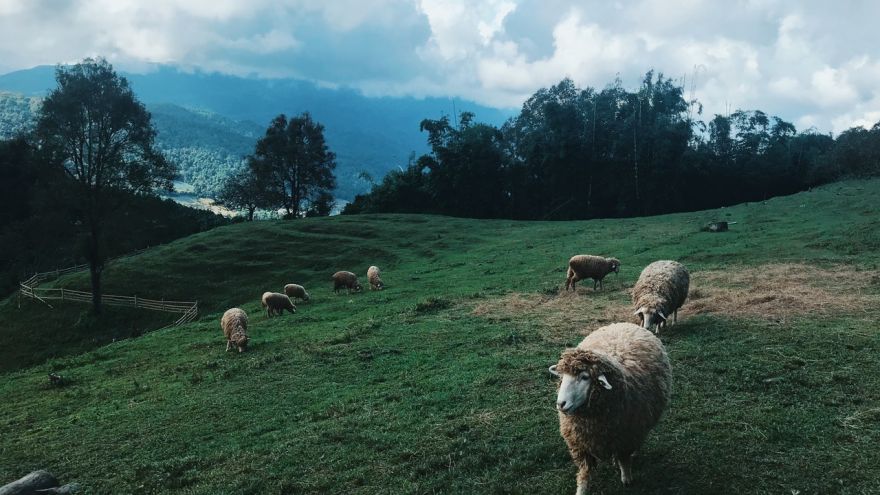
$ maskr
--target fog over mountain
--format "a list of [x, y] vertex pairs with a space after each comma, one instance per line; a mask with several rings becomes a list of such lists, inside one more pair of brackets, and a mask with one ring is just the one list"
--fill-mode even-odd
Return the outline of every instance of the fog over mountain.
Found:
[[[349, 199], [370, 185], [357, 177], [363, 170], [378, 179], [390, 169], [406, 165], [411, 153], [427, 152], [426, 135], [419, 131], [420, 120], [467, 111], [475, 112], [479, 121], [500, 125], [513, 111], [496, 109], [457, 99], [400, 97], [367, 97], [357, 90], [345, 88], [326, 88], [303, 80], [248, 78], [196, 71], [186, 72], [170, 66], [159, 66], [146, 73], [125, 73], [138, 97], [148, 106], [159, 134], [159, 146], [181, 165], [184, 178], [193, 183], [201, 193], [212, 194], [219, 185], [221, 179], [249, 153], [271, 119], [280, 113], [292, 115], [308, 111], [324, 126], [330, 148], [337, 154], [338, 198]], [[53, 66], [42, 66], [0, 76], [0, 91], [38, 98], [55, 86]], [[31, 99], [14, 107], [22, 111], [33, 106]], [[8, 123], [16, 118], [14, 113], [4, 118]]]

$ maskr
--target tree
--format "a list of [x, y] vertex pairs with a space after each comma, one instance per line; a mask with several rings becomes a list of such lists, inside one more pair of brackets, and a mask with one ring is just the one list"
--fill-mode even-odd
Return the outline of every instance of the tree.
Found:
[[250, 166], [257, 176], [264, 189], [264, 196], [269, 207], [283, 207], [289, 215], [296, 217], [303, 213], [304, 205], [317, 201], [322, 193], [328, 192], [335, 187], [336, 181], [333, 172], [336, 166], [335, 154], [328, 149], [323, 133], [325, 127], [313, 120], [307, 112], [289, 120], [282, 114], [273, 119], [268, 128], [264, 137], [257, 142], [254, 155], [250, 159]]
[[101, 275], [106, 257], [103, 244], [105, 219], [131, 194], [148, 194], [159, 188], [171, 189], [176, 168], [163, 158], [154, 145], [155, 132], [150, 122], [150, 115], [135, 96], [126, 79], [117, 75], [107, 60], [90, 58], [71, 66], [58, 66], [56, 70], [57, 87], [47, 96], [39, 113], [35, 134], [40, 148], [50, 163], [62, 170], [67, 179], [64, 185], [85, 231], [84, 253], [90, 268], [93, 310], [96, 314], [101, 312]]
[[247, 211], [247, 220], [252, 221], [257, 208], [265, 207], [267, 203], [263, 189], [259, 181], [250, 167], [243, 167], [227, 178], [217, 198], [219, 203], [229, 208], [236, 209], [242, 209]]

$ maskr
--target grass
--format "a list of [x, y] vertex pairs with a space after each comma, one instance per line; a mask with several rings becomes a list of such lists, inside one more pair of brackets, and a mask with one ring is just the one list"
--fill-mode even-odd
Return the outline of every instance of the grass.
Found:
[[[674, 366], [674, 394], [671, 406], [635, 460], [636, 486], [624, 490], [612, 465], [601, 463], [591, 486], [594, 493], [672, 493], [863, 494], [880, 492], [880, 335], [869, 307], [880, 301], [880, 225], [876, 211], [880, 180], [839, 183], [793, 196], [712, 211], [644, 218], [569, 222], [482, 221], [417, 215], [377, 215], [231, 225], [190, 237], [108, 266], [104, 285], [111, 294], [200, 301], [203, 319], [191, 324], [97, 345], [166, 324], [154, 313], [124, 310], [97, 321], [84, 315], [85, 307], [59, 304], [54, 311], [27, 301], [18, 310], [14, 298], [0, 305], [0, 398], [0, 480], [13, 480], [38, 467], [83, 484], [89, 493], [572, 493], [575, 471], [559, 433], [554, 409], [555, 385], [546, 371], [563, 350], [603, 323], [630, 317], [628, 291], [643, 266], [656, 259], [677, 258], [692, 270], [692, 300], [662, 337]], [[610, 275], [601, 293], [582, 285], [576, 294], [561, 293], [567, 258], [576, 253], [612, 254], [624, 262], [619, 275]], [[258, 305], [261, 292], [303, 282], [313, 297], [294, 314], [268, 320]], [[335, 296], [328, 276], [341, 268], [364, 274], [371, 263], [382, 267], [386, 291]], [[251, 345], [246, 353], [227, 353], [218, 322], [223, 309], [241, 305], [251, 316]], [[699, 226], [716, 218], [737, 222], [729, 233], [699, 233]], [[60, 286], [85, 289], [88, 280], [82, 274], [58, 280]], [[69, 384], [51, 388], [45, 375], [52, 370], [65, 376]]]

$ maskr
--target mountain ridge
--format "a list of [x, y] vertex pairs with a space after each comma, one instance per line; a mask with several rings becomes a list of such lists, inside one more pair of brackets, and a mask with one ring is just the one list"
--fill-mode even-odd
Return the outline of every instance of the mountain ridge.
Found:
[[[356, 194], [367, 190], [370, 185], [357, 177], [363, 170], [378, 179], [394, 167], [405, 165], [412, 153], [420, 154], [428, 152], [426, 137], [419, 129], [420, 120], [467, 111], [474, 112], [478, 121], [499, 125], [513, 115], [513, 111], [487, 107], [463, 100], [431, 97], [367, 97], [354, 88], [326, 88], [305, 80], [247, 78], [199, 71], [185, 72], [173, 66], [158, 66], [156, 70], [142, 74], [120, 71], [129, 81], [138, 98], [155, 114], [156, 105], [176, 105], [194, 113], [207, 112], [238, 123], [249, 122], [263, 130], [277, 114], [293, 115], [308, 112], [324, 126], [328, 145], [337, 155], [338, 198], [350, 199]], [[18, 93], [26, 97], [39, 97], [55, 86], [54, 67], [39, 66], [34, 68], [0, 75], [0, 91]], [[216, 180], [201, 187], [205, 193], [216, 192]], [[160, 136], [160, 145], [166, 150], [173, 136]], [[190, 146], [177, 146], [173, 148], [207, 148], [197, 141]], [[229, 168], [227, 162], [220, 161], [220, 173]]]

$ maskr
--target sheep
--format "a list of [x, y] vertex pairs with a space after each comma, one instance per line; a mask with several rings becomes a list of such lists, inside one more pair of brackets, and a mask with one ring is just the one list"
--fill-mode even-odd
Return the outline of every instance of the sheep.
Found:
[[575, 284], [579, 281], [585, 279], [590, 278], [594, 280], [594, 291], [598, 286], [603, 289], [603, 280], [607, 274], [612, 272], [619, 273], [620, 261], [615, 258], [607, 258], [590, 255], [575, 255], [569, 261], [569, 267], [567, 272], [566, 289], [576, 290]]
[[670, 362], [661, 341], [649, 331], [631, 323], [616, 323], [598, 329], [582, 340], [577, 347], [563, 352], [558, 363], [550, 367], [550, 373], [561, 378], [556, 401], [561, 434], [567, 445], [574, 463], [578, 466], [576, 495], [586, 494], [590, 471], [601, 460], [613, 460], [618, 464], [623, 485], [632, 483], [631, 469], [633, 456], [643, 443], [649, 432], [659, 420], [671, 397], [672, 379]]
[[648, 265], [642, 272], [632, 291], [632, 301], [635, 309], [634, 314], [639, 317], [642, 326], [653, 331], [658, 334], [665, 325], [669, 315], [673, 315], [673, 323], [677, 322], [677, 311], [683, 304], [688, 296], [689, 284], [689, 273], [683, 265], [675, 261], [664, 260], [654, 262]]
[[276, 312], [280, 317], [285, 309], [292, 313], [296, 313], [296, 307], [287, 295], [279, 293], [266, 292], [262, 295], [261, 302], [262, 307], [267, 309], [267, 317], [271, 317]]
[[310, 298], [308, 293], [303, 286], [296, 284], [286, 284], [283, 289], [286, 295], [292, 299], [295, 298], [301, 299], [304, 302], [308, 302]]
[[228, 352], [233, 344], [236, 346], [241, 353], [247, 346], [249, 339], [247, 332], [248, 318], [246, 312], [239, 308], [231, 308], [224, 313], [220, 321], [221, 328], [227, 341], [226, 351]]
[[339, 288], [346, 288], [350, 294], [353, 291], [358, 292], [362, 291], [362, 287], [359, 283], [355, 274], [348, 271], [338, 271], [331, 276], [334, 283], [334, 292], [338, 294]]
[[374, 266], [370, 266], [367, 272], [367, 278], [370, 285], [371, 290], [380, 290], [384, 289], [384, 284], [380, 277], [380, 271], [378, 267]]

